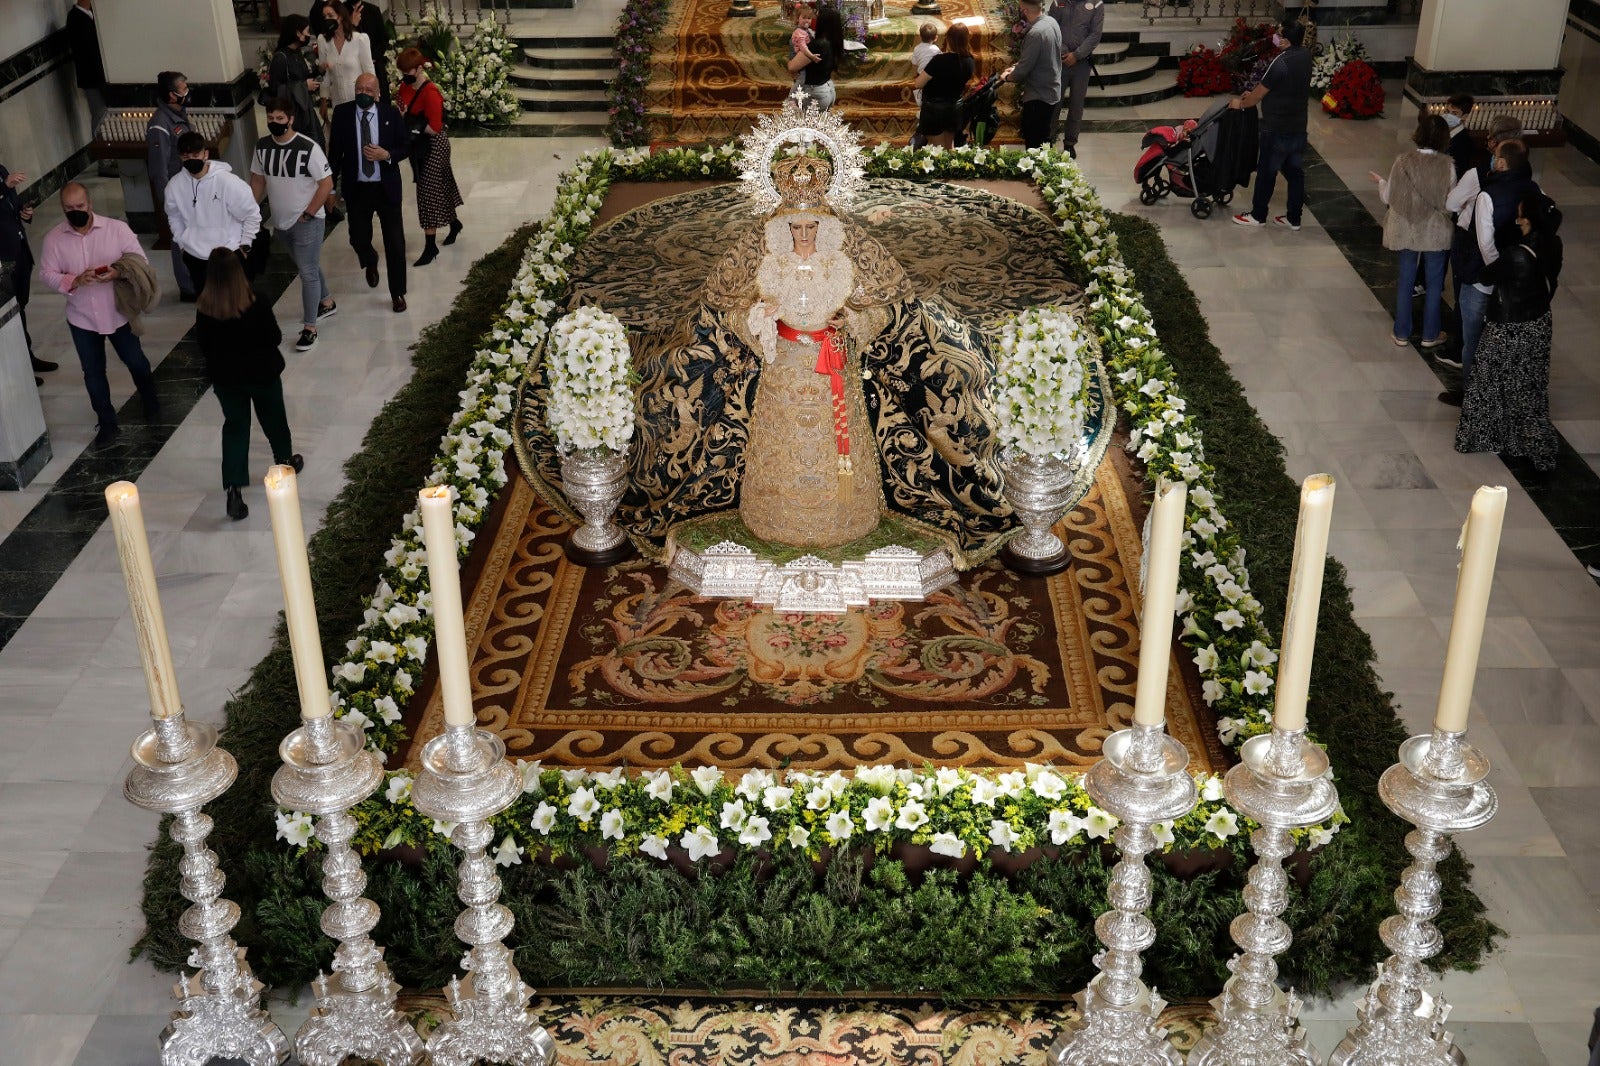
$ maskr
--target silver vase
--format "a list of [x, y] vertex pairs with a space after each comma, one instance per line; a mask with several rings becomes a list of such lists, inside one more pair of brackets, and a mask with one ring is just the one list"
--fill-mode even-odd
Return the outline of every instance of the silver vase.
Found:
[[1024, 530], [1007, 544], [1007, 561], [1013, 568], [1032, 574], [1046, 574], [1058, 572], [1066, 567], [1068, 558], [1065, 546], [1051, 530], [1070, 505], [1082, 450], [1076, 446], [1068, 452], [1046, 455], [1033, 455], [1019, 451], [1008, 452], [1004, 459], [1004, 494]]
[[624, 533], [612, 519], [625, 490], [627, 471], [627, 449], [617, 450], [597, 448], [564, 451], [560, 458], [563, 486], [568, 502], [584, 517], [584, 523], [571, 536], [567, 550], [568, 558], [583, 565], [608, 565], [627, 556], [632, 551]]

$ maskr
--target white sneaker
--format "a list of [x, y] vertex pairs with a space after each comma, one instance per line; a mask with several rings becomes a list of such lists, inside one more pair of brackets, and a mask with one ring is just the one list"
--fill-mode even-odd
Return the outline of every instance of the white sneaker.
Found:
[[1444, 353], [1433, 354], [1434, 360], [1442, 365], [1458, 370], [1462, 369], [1463, 365], [1460, 359]]
[[1588, 565], [1586, 568], [1587, 573], [1592, 577], [1600, 580], [1600, 566]]
[[1290, 221], [1287, 216], [1275, 216], [1272, 220], [1273, 224], [1290, 229], [1297, 232], [1301, 229], [1300, 225]]
[[1260, 227], [1266, 224], [1254, 218], [1252, 214], [1246, 212], [1233, 215], [1231, 220], [1236, 224], [1248, 227]]

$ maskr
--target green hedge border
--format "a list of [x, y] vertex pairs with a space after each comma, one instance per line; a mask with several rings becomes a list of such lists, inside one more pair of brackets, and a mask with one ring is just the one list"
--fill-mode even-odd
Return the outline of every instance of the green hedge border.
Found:
[[[840, 852], [821, 873], [797, 858], [744, 859], [712, 876], [686, 876], [669, 865], [627, 858], [606, 865], [527, 863], [504, 870], [505, 900], [518, 914], [518, 967], [539, 985], [805, 989], [888, 989], [965, 998], [1070, 990], [1087, 978], [1095, 945], [1091, 918], [1105, 908], [1107, 857], [1090, 850], [1078, 861], [1041, 861], [1012, 876], [983, 863], [967, 874], [943, 868], [912, 878], [901, 864], [855, 851]], [[1373, 672], [1371, 639], [1355, 624], [1341, 566], [1329, 565], [1312, 685], [1311, 724], [1327, 741], [1352, 824], [1311, 861], [1309, 883], [1286, 915], [1299, 934], [1284, 964], [1285, 976], [1307, 991], [1366, 974], [1384, 951], [1376, 931], [1406, 857], [1400, 843], [1406, 828], [1376, 800], [1376, 782], [1404, 735]], [[413, 504], [408, 487], [423, 482], [479, 338], [491, 329], [533, 228], [528, 226], [474, 266], [450, 315], [426, 331], [415, 352], [416, 375], [376, 419], [310, 551], [325, 655], [333, 662], [360, 620], [392, 532]], [[297, 986], [325, 967], [331, 946], [318, 928], [322, 899], [315, 862], [294, 856], [276, 841], [268, 787], [282, 733], [293, 725], [297, 695], [282, 624], [273, 649], [227, 707], [227, 746], [240, 761], [240, 783], [209, 809], [218, 824], [212, 839], [245, 916], [235, 932], [264, 981]], [[1209, 337], [1197, 303], [1149, 222], [1113, 215], [1123, 257], [1134, 272], [1185, 395], [1202, 426], [1229, 514], [1249, 550], [1253, 578], [1274, 629], [1285, 598], [1298, 494], [1283, 467], [1281, 447], [1249, 405]], [[1159, 949], [1146, 958], [1149, 980], [1175, 996], [1212, 994], [1226, 975], [1227, 923], [1239, 912], [1247, 849], [1236, 837], [1230, 867], [1183, 880], [1156, 868]], [[370, 894], [385, 910], [377, 937], [402, 984], [434, 988], [449, 978], [457, 956], [453, 851], [436, 837], [414, 870], [369, 860]], [[134, 948], [165, 970], [181, 969], [189, 947], [176, 932], [178, 851], [165, 836], [152, 856], [143, 905], [150, 928]], [[1439, 965], [1472, 968], [1499, 934], [1466, 884], [1468, 867], [1457, 855], [1444, 865], [1445, 907], [1437, 921], [1448, 943]]]

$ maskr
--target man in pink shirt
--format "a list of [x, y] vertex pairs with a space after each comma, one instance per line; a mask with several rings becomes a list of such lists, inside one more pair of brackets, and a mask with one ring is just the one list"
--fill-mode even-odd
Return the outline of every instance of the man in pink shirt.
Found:
[[86, 386], [99, 423], [93, 446], [100, 447], [115, 439], [119, 430], [106, 374], [106, 338], [127, 368], [144, 403], [146, 418], [154, 420], [160, 409], [150, 365], [125, 316], [117, 310], [114, 283], [119, 274], [116, 264], [126, 254], [148, 259], [126, 222], [94, 214], [88, 188], [77, 182], [69, 182], [59, 195], [66, 218], [46, 235], [40, 260], [41, 281], [66, 295], [69, 328], [84, 376]]

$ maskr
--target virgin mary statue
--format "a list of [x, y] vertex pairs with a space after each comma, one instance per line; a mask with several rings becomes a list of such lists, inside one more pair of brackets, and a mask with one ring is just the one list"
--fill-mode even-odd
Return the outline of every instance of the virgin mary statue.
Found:
[[[1001, 495], [1002, 481], [990, 394], [992, 364], [985, 336], [938, 299], [919, 299], [900, 263], [860, 225], [841, 214], [860, 178], [848, 132], [834, 116], [801, 110], [792, 101], [780, 122], [767, 123], [746, 143], [744, 172], [764, 219], [733, 234], [695, 301], [688, 320], [630, 337], [638, 377], [636, 426], [628, 482], [616, 519], [646, 556], [665, 562], [685, 524], [726, 519], [735, 511], [755, 543], [820, 550], [873, 538], [875, 548], [907, 535], [942, 544], [960, 569], [989, 558], [1019, 526]], [[560, 489], [548, 433], [525, 417], [522, 426], [535, 484]]]

